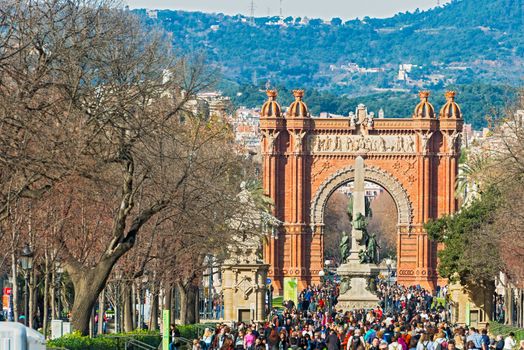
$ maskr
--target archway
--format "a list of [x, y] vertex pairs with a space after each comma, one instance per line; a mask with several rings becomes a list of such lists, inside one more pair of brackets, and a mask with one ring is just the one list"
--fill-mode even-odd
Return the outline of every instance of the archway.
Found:
[[[332, 192], [327, 201], [324, 209], [323, 222], [324, 226], [323, 235], [323, 250], [325, 266], [330, 273], [330, 275], [334, 274], [342, 262], [340, 250], [340, 244], [344, 233], [350, 233], [352, 229], [349, 207], [352, 203], [352, 197], [354, 194], [354, 183], [353, 181], [343, 184]], [[373, 182], [365, 181], [365, 195], [370, 204], [372, 216], [368, 219], [368, 232], [375, 235], [377, 239], [379, 247], [379, 258], [386, 258], [384, 257], [397, 258], [398, 213], [397, 206], [393, 198], [385, 188]]]
[[[338, 189], [345, 184], [352, 182], [354, 178], [354, 170], [353, 166], [348, 166], [339, 170], [325, 180], [318, 188], [316, 192], [312, 197], [310, 218], [312, 231], [319, 233], [316, 238], [320, 243], [322, 254], [321, 261], [327, 261], [329, 257], [324, 256], [326, 239], [325, 224], [324, 220], [326, 212], [326, 207], [329, 200]], [[399, 237], [402, 228], [407, 229], [411, 226], [413, 217], [412, 212], [412, 205], [408, 193], [401, 183], [391, 174], [386, 171], [376, 167], [370, 166], [365, 166], [365, 180], [378, 185], [386, 191], [393, 198], [397, 215], [397, 223], [395, 230]], [[401, 254], [400, 237], [396, 238], [397, 247], [396, 250]], [[398, 261], [401, 255], [397, 254]]]
[[365, 179], [378, 184], [386, 189], [395, 200], [398, 214], [398, 251], [397, 266], [398, 282], [405, 284], [418, 284], [431, 289], [435, 288], [437, 281], [437, 244], [429, 239], [423, 225], [433, 218], [453, 213], [457, 207], [454, 195], [454, 185], [458, 170], [458, 159], [460, 155], [460, 136], [463, 122], [452, 91], [446, 95], [448, 102], [443, 106], [438, 119], [428, 98], [429, 92], [420, 93], [421, 101], [416, 107], [412, 118], [398, 119], [376, 118], [364, 105], [360, 105], [346, 117], [340, 116], [332, 118], [312, 118], [302, 98], [303, 91], [295, 90], [295, 99], [284, 116], [276, 100], [276, 91], [268, 91], [269, 100], [262, 107], [260, 124], [262, 133], [263, 185], [266, 192], [274, 201], [274, 215], [284, 223], [278, 235], [270, 239], [264, 250], [264, 259], [270, 266], [269, 275], [275, 288], [281, 292], [284, 278], [296, 278], [300, 287], [320, 281], [318, 272], [324, 269], [323, 244], [323, 215], [327, 199], [336, 188], [354, 177], [353, 166], [358, 155], [365, 159]]
[[[412, 205], [407, 192], [402, 185], [394, 176], [379, 168], [365, 166], [365, 180], [378, 184], [386, 190], [393, 198], [397, 207], [398, 217], [398, 226], [409, 226], [412, 221]], [[311, 202], [311, 224], [314, 230], [317, 225], [323, 226], [323, 222], [324, 212], [327, 201], [334, 191], [342, 185], [351, 181], [354, 179], [354, 170], [351, 165], [338, 171], [320, 185]]]

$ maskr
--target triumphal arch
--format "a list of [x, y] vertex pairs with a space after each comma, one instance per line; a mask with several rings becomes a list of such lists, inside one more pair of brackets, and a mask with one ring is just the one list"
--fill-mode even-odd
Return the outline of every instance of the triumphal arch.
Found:
[[463, 122], [459, 106], [455, 103], [455, 92], [446, 92], [447, 102], [436, 115], [427, 91], [420, 92], [420, 102], [415, 108], [411, 118], [378, 118], [361, 104], [346, 117], [312, 118], [303, 99], [303, 90], [293, 90], [295, 100], [284, 113], [277, 101], [277, 91], [270, 90], [261, 111], [260, 126], [262, 134], [263, 186], [266, 194], [274, 200], [274, 215], [284, 223], [277, 234], [271, 236], [264, 250], [265, 261], [270, 264], [269, 276], [277, 290], [281, 290], [284, 277], [297, 277], [299, 288], [320, 281], [319, 271], [323, 269], [324, 211], [329, 196], [340, 186], [353, 180], [355, 158], [362, 155], [365, 162], [365, 179], [381, 186], [393, 196], [398, 213], [397, 274], [399, 283], [420, 285], [433, 289], [437, 283], [437, 244], [429, 239], [423, 226], [428, 220], [452, 213], [457, 209], [454, 188], [460, 152], [460, 141]]

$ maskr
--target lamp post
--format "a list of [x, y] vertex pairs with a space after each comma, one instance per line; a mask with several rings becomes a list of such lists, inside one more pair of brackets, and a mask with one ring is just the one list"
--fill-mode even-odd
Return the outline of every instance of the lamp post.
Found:
[[387, 284], [386, 303], [385, 308], [387, 309], [384, 311], [389, 312], [390, 310], [390, 305], [391, 301], [389, 300], [390, 298], [390, 289], [391, 273], [392, 263], [392, 259], [388, 257], [385, 262], [386, 262], [387, 269], [388, 271], [387, 280]]
[[325, 283], [324, 282], [325, 271], [324, 270], [320, 270], [318, 273], [320, 280], [321, 284]]
[[29, 314], [28, 316], [29, 306], [29, 272], [33, 266], [33, 258], [34, 254], [29, 245], [30, 244], [26, 244], [22, 250], [20, 258], [20, 263], [23, 270], [24, 270], [25, 288], [24, 312], [25, 316], [24, 321], [24, 325], [28, 326], [28, 320]]

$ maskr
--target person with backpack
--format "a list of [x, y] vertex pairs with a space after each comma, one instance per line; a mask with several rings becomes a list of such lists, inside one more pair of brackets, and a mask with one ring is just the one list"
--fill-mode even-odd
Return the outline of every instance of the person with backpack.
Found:
[[447, 341], [445, 335], [441, 330], [439, 333], [435, 334], [433, 341], [433, 349], [436, 350], [447, 350]]
[[365, 348], [365, 342], [363, 337], [362, 337], [359, 329], [355, 329], [353, 334], [348, 340], [347, 346], [347, 350], [356, 350], [360, 347], [358, 346], [364, 346]]
[[[386, 330], [383, 335], [382, 339], [386, 341], [389, 344], [391, 344], [394, 333], [394, 326], [391, 324], [389, 324], [386, 329]], [[388, 323], [387, 320], [386, 323]]]
[[399, 333], [395, 333], [392, 337], [391, 340], [393, 341], [389, 344], [388, 349], [391, 350], [403, 350], [402, 346], [399, 344], [398, 340], [400, 337]]
[[421, 333], [417, 346], [416, 350], [434, 350], [433, 347], [433, 343], [428, 339], [428, 335], [425, 333]]

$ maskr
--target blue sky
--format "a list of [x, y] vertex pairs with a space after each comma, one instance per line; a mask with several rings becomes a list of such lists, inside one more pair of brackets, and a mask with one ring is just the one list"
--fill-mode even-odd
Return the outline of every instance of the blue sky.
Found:
[[[318, 17], [328, 19], [335, 17], [346, 19], [368, 16], [373, 17], [389, 17], [399, 12], [412, 11], [418, 8], [422, 9], [428, 9], [437, 5], [437, 0], [282, 0], [283, 16], [299, 16]], [[251, 0], [123, 0], [132, 8], [149, 8], [178, 9], [191, 11], [218, 12], [229, 14], [241, 13], [249, 16]], [[279, 15], [280, 0], [253, 0], [255, 7], [255, 16]], [[440, 0], [440, 4], [444, 4], [450, 0]]]

